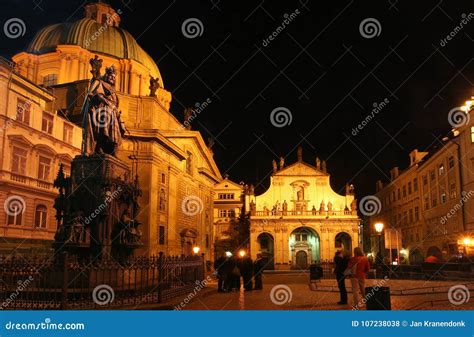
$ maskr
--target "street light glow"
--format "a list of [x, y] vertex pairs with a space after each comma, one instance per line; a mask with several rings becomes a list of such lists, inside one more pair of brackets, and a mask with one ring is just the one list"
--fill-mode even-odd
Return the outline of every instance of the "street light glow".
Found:
[[233, 255], [230, 251], [226, 251], [225, 254], [227, 257], [231, 257]]
[[375, 227], [376, 232], [380, 234], [382, 232], [384, 225], [383, 223], [379, 222], [374, 225]]
[[200, 250], [200, 247], [196, 246], [194, 247], [193, 248], [193, 252], [194, 254], [198, 254]]
[[247, 254], [246, 253], [244, 250], [240, 250], [239, 252], [239, 256], [242, 257], [243, 257]]
[[470, 238], [464, 238], [463, 242], [465, 246], [466, 245], [467, 246], [471, 244], [471, 242]]

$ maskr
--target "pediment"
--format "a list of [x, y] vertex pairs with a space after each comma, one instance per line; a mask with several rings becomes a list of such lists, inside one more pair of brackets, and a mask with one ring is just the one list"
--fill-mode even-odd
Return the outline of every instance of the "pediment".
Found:
[[328, 174], [320, 170], [319, 170], [315, 167], [310, 165], [303, 162], [297, 162], [276, 172], [273, 176], [327, 176]]

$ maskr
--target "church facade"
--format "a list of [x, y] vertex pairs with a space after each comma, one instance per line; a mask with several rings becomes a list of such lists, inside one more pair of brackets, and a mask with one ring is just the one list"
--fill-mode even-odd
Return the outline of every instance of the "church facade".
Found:
[[267, 191], [260, 195], [254, 195], [253, 187], [249, 189], [246, 202], [250, 210], [250, 251], [253, 259], [260, 253], [268, 262], [268, 268], [283, 269], [306, 269], [310, 264], [332, 259], [336, 251], [340, 249], [350, 251], [359, 244], [359, 230], [360, 220], [357, 213], [353, 187], [347, 184], [345, 196], [338, 194], [330, 187], [330, 176], [327, 172], [325, 163], [317, 159], [314, 166], [303, 162], [300, 148], [297, 162], [285, 167], [284, 160], [280, 158], [280, 166], [274, 160], [273, 167], [273, 173], [270, 179], [270, 186]]
[[[2, 123], [12, 125], [2, 137], [3, 148], [11, 152], [4, 153], [1, 180], [6, 182], [0, 186], [0, 197], [5, 200], [13, 195], [27, 201], [24, 208], [15, 218], [3, 213], [0, 219], [4, 241], [0, 247], [7, 250], [5, 242], [24, 242], [20, 249], [26, 253], [30, 247], [27, 240], [38, 239], [46, 243], [42, 248], [49, 247], [56, 229], [53, 204], [56, 193], [52, 184], [60, 162], [69, 168], [71, 160], [81, 152], [82, 124], [81, 109], [92, 77], [90, 63], [97, 54], [102, 63], [102, 72], [108, 67], [114, 66], [116, 70], [116, 87], [122, 119], [127, 130], [117, 154], [118, 158], [129, 165], [133, 175], [137, 175], [142, 192], [139, 202], [141, 210], [137, 220], [141, 223], [143, 248], [137, 251], [138, 256], [162, 253], [169, 255], [192, 254], [197, 246], [208, 261], [213, 259], [213, 188], [222, 178], [210, 148], [198, 131], [193, 131], [188, 120], [178, 120], [170, 111], [171, 93], [166, 90], [157, 65], [128, 32], [120, 27], [120, 14], [107, 4], [99, 2], [86, 4], [83, 18], [74, 22], [50, 25], [40, 30], [25, 51], [12, 57], [12, 66], [2, 72], [1, 90], [9, 100], [2, 104]], [[27, 102], [30, 125], [23, 123], [23, 102]], [[17, 150], [17, 158], [9, 162], [9, 153]], [[13, 78], [13, 85], [9, 84], [9, 78]]]

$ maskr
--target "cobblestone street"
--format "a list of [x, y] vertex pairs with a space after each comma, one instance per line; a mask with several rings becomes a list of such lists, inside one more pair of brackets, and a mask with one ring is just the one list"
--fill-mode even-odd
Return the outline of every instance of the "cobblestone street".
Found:
[[[316, 283], [316, 291], [310, 289], [307, 274], [265, 274], [264, 279], [264, 290], [245, 292], [217, 293], [217, 283], [214, 281], [201, 291], [186, 304], [181, 306], [181, 310], [351, 310], [352, 296], [350, 282], [346, 279], [346, 286], [349, 292], [349, 305], [337, 305], [339, 294], [335, 280], [326, 280]], [[432, 281], [410, 280], [367, 280], [366, 286], [389, 286], [391, 291], [391, 302], [392, 310], [474, 310], [474, 303], [472, 299], [460, 305], [454, 305], [449, 302], [448, 291], [452, 286], [464, 284], [470, 289], [470, 297], [474, 296], [474, 283], [469, 283], [457, 281]], [[175, 305], [182, 302], [187, 296], [183, 296], [176, 301]], [[272, 298], [271, 289], [275, 290]]]

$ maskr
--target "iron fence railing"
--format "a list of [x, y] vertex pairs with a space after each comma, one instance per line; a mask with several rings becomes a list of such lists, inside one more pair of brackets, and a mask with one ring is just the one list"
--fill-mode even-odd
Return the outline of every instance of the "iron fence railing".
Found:
[[161, 255], [157, 256], [134, 258], [124, 263], [108, 260], [98, 262], [92, 261], [73, 261], [65, 255], [59, 259], [47, 258], [8, 258], [0, 257], [0, 309], [93, 309], [134, 306], [152, 303], [160, 303], [167, 300], [187, 293], [193, 290], [198, 282], [204, 279], [204, 264], [201, 256], [184, 256], [174, 257]]

